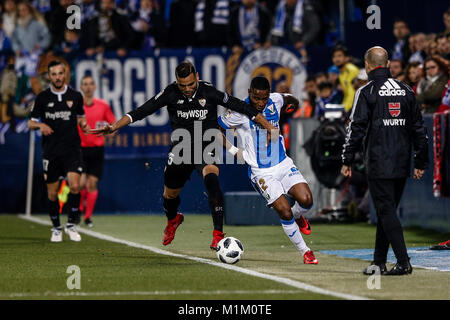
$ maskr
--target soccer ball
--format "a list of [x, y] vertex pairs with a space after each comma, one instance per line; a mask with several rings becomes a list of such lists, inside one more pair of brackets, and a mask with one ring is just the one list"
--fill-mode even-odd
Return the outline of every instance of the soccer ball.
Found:
[[234, 264], [238, 262], [241, 258], [244, 252], [243, 244], [237, 239], [233, 237], [226, 237], [219, 242], [217, 248], [217, 256], [220, 261], [224, 263], [230, 264]]

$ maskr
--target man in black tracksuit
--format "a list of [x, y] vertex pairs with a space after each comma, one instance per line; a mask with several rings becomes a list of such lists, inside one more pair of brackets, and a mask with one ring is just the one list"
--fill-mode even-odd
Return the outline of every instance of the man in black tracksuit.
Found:
[[[374, 259], [370, 267], [364, 270], [364, 274], [372, 274], [373, 265], [378, 266], [382, 275], [399, 275], [411, 273], [412, 269], [408, 257], [401, 224], [396, 214], [396, 210], [405, 186], [406, 179], [410, 174], [411, 152], [413, 147], [415, 152], [414, 161], [414, 179], [420, 179], [428, 165], [428, 148], [426, 131], [418, 104], [413, 91], [405, 84], [392, 78], [388, 68], [388, 58], [386, 50], [380, 47], [373, 47], [366, 52], [365, 59], [365, 67], [370, 81], [358, 90], [355, 95], [348, 131], [342, 154], [343, 165], [341, 171], [344, 176], [351, 177], [352, 171], [351, 167], [354, 157], [360, 146], [364, 144], [365, 158], [370, 192], [376, 209], [378, 220], [377, 226]], [[397, 260], [396, 266], [387, 272], [385, 265], [390, 243]]]

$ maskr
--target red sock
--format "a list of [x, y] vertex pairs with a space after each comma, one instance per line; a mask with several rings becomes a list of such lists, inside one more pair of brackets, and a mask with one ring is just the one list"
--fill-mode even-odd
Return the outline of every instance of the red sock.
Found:
[[80, 203], [79, 208], [80, 212], [84, 211], [84, 203], [86, 199], [87, 193], [87, 189], [83, 188], [85, 189], [80, 190]]
[[94, 210], [94, 209], [98, 195], [98, 190], [97, 190], [93, 192], [87, 192], [86, 201], [86, 207], [85, 214], [84, 218], [85, 220], [91, 217]]

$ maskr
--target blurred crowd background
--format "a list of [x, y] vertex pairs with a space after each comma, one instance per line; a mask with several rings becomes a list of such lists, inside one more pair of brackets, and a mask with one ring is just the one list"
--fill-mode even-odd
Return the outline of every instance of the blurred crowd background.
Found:
[[[108, 51], [115, 51], [119, 57], [124, 57], [132, 50], [153, 52], [159, 48], [214, 47], [228, 47], [234, 52], [251, 51], [261, 47], [268, 48], [273, 45], [292, 46], [301, 53], [302, 59], [309, 72], [301, 107], [288, 117], [321, 117], [325, 103], [343, 104], [347, 112], [351, 111], [355, 90], [367, 81], [361, 58], [355, 58], [346, 45], [354, 46], [349, 38], [345, 39], [344, 26], [342, 16], [342, 1], [308, 0], [100, 0], [42, 0], [26, 1], [2, 0], [1, 5], [0, 28], [0, 119], [2, 123], [9, 122], [13, 130], [16, 118], [24, 118], [28, 113], [30, 103], [38, 92], [48, 84], [45, 75], [47, 62], [54, 56], [63, 57], [70, 65], [79, 55], [96, 56]], [[405, 19], [399, 18], [390, 26], [392, 39], [386, 40], [386, 44], [395, 44], [386, 48], [390, 52], [392, 76], [405, 82], [413, 88], [425, 114], [449, 109], [448, 79], [449, 75], [450, 37], [450, 8], [434, 15], [440, 19], [433, 22], [440, 27], [440, 32], [428, 33], [412, 29]], [[348, 20], [364, 19], [364, 10], [370, 1], [343, 1]], [[318, 71], [309, 50], [315, 46], [328, 47], [328, 68]], [[75, 18], [82, 24], [80, 29], [69, 29], [67, 22], [74, 18], [72, 11], [68, 7], [77, 5], [81, 14]], [[274, 90], [289, 93], [290, 88], [282, 81]], [[322, 60], [320, 66], [326, 65]]]

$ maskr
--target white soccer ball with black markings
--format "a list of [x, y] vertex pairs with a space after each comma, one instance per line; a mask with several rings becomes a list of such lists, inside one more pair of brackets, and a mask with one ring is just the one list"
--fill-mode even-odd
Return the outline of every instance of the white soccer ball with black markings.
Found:
[[224, 263], [231, 264], [235, 264], [241, 259], [244, 252], [244, 248], [241, 242], [237, 239], [233, 237], [226, 237], [219, 242], [217, 248], [217, 256], [220, 261]]

